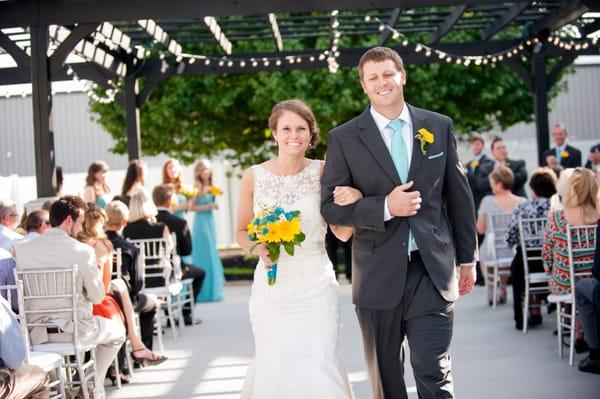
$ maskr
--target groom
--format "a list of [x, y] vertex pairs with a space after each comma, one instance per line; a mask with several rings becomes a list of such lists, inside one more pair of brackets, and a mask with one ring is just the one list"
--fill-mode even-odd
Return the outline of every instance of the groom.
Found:
[[[362, 332], [364, 349], [374, 396], [378, 399], [408, 398], [403, 376], [404, 364], [403, 339], [407, 337], [419, 398], [454, 398], [450, 368], [450, 345], [452, 336], [454, 300], [472, 290], [475, 279], [476, 244], [475, 211], [467, 179], [458, 158], [451, 120], [445, 116], [408, 105], [404, 102], [403, 87], [406, 83], [406, 74], [401, 57], [391, 48], [377, 47], [366, 51], [358, 65], [361, 86], [372, 103], [362, 114], [330, 132], [326, 162], [322, 180], [321, 214], [329, 224], [355, 227], [353, 243], [353, 300]], [[363, 193], [363, 198], [352, 205], [344, 206], [344, 198], [336, 192], [336, 186], [354, 186]]]

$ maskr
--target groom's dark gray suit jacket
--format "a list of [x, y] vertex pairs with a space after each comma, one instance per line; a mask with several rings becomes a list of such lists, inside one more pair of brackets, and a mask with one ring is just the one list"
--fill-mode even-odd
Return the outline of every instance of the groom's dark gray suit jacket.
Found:
[[[359, 116], [329, 132], [328, 150], [322, 180], [321, 214], [329, 224], [355, 227], [353, 242], [353, 302], [360, 307], [376, 309], [394, 309], [402, 300], [408, 264], [407, 248], [410, 226], [428, 274], [442, 297], [449, 302], [459, 298], [456, 265], [475, 262], [477, 254], [477, 244], [473, 198], [465, 174], [458, 157], [451, 119], [443, 115], [410, 106], [414, 137], [422, 127], [434, 134], [434, 142], [425, 146], [426, 155], [421, 152], [419, 142], [415, 137], [408, 179], [415, 184], [409, 191], [420, 191], [422, 199], [421, 209], [413, 217], [396, 217], [384, 223], [384, 203], [386, 195], [402, 183], [386, 146], [368, 108]], [[362, 192], [363, 198], [351, 206], [338, 206], [333, 203], [333, 191], [336, 186], [353, 186]]]

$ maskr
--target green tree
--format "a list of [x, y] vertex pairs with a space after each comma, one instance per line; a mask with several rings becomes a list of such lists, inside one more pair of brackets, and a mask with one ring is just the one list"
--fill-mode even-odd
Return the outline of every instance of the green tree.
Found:
[[[307, 102], [313, 110], [321, 129], [322, 142], [314, 153], [309, 156], [321, 157], [324, 152], [327, 131], [361, 113], [369, 102], [360, 86], [356, 68], [340, 68], [335, 75], [326, 70], [312, 70], [195, 76], [177, 76], [169, 78], [158, 86], [141, 109], [142, 154], [153, 155], [164, 153], [190, 163], [200, 156], [223, 155], [235, 165], [244, 167], [270, 157], [274, 152], [267, 123], [271, 108], [278, 101], [290, 98], [298, 98]], [[424, 65], [408, 65], [405, 98], [411, 104], [451, 116], [457, 133], [469, 133], [475, 130], [488, 131], [497, 123], [503, 129], [519, 122], [532, 121], [533, 103], [531, 94], [515, 74], [501, 65], [462, 66], [443, 62]], [[125, 154], [127, 149], [124, 110], [116, 103], [102, 104], [91, 101], [91, 107], [96, 119], [106, 128], [116, 142], [113, 151]], [[555, 86], [549, 97], [555, 96], [561, 86]]]

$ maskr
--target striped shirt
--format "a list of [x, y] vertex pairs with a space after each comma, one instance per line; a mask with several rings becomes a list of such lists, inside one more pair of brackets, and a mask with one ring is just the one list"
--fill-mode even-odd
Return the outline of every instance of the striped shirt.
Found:
[[[558, 294], [568, 294], [571, 290], [569, 261], [567, 229], [568, 223], [562, 210], [550, 212], [544, 236], [544, 240], [542, 254], [545, 272], [549, 275], [551, 291]], [[584, 263], [576, 265], [576, 272], [591, 271], [594, 260], [594, 248], [588, 251], [580, 252], [574, 257], [574, 261]], [[577, 241], [572, 241], [573, 248], [581, 248], [581, 243]]]

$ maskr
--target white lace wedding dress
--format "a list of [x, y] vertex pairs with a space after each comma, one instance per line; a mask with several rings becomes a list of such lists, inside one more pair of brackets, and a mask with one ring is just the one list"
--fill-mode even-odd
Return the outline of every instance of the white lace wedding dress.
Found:
[[278, 261], [277, 281], [275, 285], [268, 287], [266, 270], [260, 261], [257, 265], [249, 304], [250, 318], [254, 335], [256, 355], [249, 367], [242, 392], [241, 399], [346, 399], [354, 397], [339, 355], [339, 331], [340, 325], [339, 288], [332, 265], [329, 260], [324, 245], [326, 225], [320, 214], [320, 177], [321, 161], [311, 160], [304, 170], [293, 176], [276, 176], [261, 166], [253, 166], [254, 184], [254, 197], [253, 206], [255, 214], [266, 207], [280, 206], [287, 211], [301, 210], [301, 227], [307, 238], [292, 258], [283, 251]]

